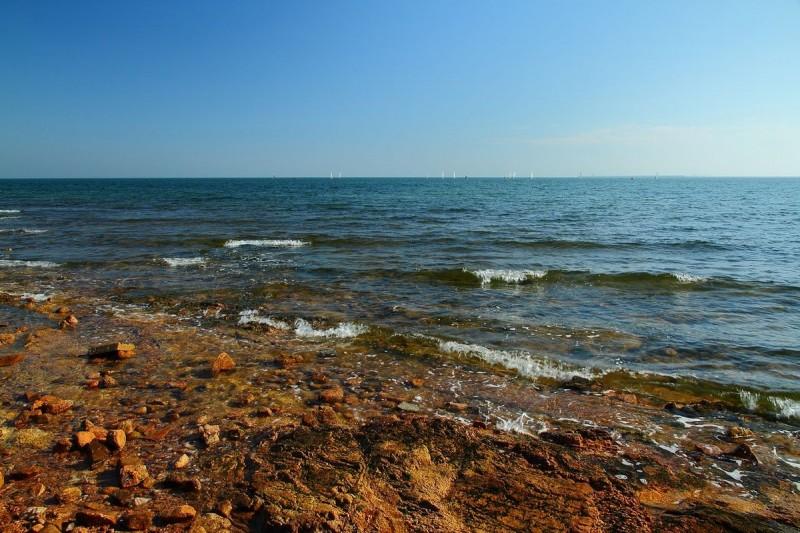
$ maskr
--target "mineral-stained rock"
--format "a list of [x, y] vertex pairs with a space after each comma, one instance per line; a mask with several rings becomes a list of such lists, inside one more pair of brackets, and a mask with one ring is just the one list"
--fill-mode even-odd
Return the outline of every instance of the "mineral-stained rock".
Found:
[[120, 429], [108, 431], [107, 441], [110, 447], [114, 449], [120, 450], [125, 447], [127, 440], [126, 433]]
[[16, 335], [15, 335], [11, 333], [3, 333], [1, 334], [0, 335], [0, 346], [6, 344], [12, 344], [16, 339]]
[[120, 468], [120, 486], [124, 488], [129, 488], [138, 485], [150, 476], [149, 475], [146, 466], [142, 464], [133, 464], [131, 465], [125, 465]]
[[235, 367], [235, 362], [230, 355], [225, 352], [221, 352], [215, 359], [212, 364], [212, 374], [217, 375], [223, 372], [232, 371]]
[[721, 449], [717, 446], [712, 444], [699, 443], [695, 443], [695, 449], [705, 455], [712, 457], [717, 457], [723, 453]]
[[69, 315], [58, 324], [61, 329], [74, 328], [78, 325], [79, 321], [78, 318], [73, 315]]
[[232, 524], [228, 518], [215, 513], [205, 513], [197, 520], [196, 525], [198, 528], [202, 528], [208, 533], [230, 531]]
[[136, 349], [134, 344], [128, 343], [114, 343], [93, 347], [89, 349], [87, 355], [91, 358], [103, 358], [126, 359], [133, 357], [135, 354]]
[[0, 488], [2, 488], [4, 484], [4, 475], [1, 469], [0, 472]]
[[24, 358], [24, 354], [12, 354], [14, 355], [0, 356], [0, 367], [7, 367], [12, 366], [21, 362]]
[[17, 431], [16, 436], [17, 445], [24, 448], [41, 449], [47, 448], [52, 444], [53, 438], [53, 434], [38, 428], [25, 428]]
[[334, 404], [341, 403], [344, 398], [344, 392], [342, 388], [338, 387], [332, 387], [324, 390], [319, 393], [319, 398], [321, 402], [329, 404]]
[[159, 514], [159, 518], [166, 523], [179, 523], [192, 521], [198, 512], [190, 505], [182, 505], [170, 508]]
[[453, 402], [448, 402], [447, 404], [447, 408], [452, 411], [457, 412], [462, 412], [467, 410], [469, 406], [469, 405], [465, 403]]
[[754, 433], [749, 429], [744, 427], [737, 426], [729, 427], [726, 433], [728, 438], [733, 439], [745, 439], [753, 437]]

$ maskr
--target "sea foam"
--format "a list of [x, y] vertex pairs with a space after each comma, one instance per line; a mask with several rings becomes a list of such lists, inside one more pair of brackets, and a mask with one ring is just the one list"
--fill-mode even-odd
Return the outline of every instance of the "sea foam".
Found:
[[18, 209], [0, 209], [0, 213], [8, 214], [19, 213], [20, 213], [20, 210]]
[[676, 273], [672, 275], [681, 283], [697, 283], [701, 282], [706, 281], [707, 278], [701, 276], [684, 273]]
[[224, 247], [229, 248], [235, 248], [243, 246], [279, 247], [299, 247], [307, 245], [308, 243], [304, 241], [291, 239], [264, 239], [262, 240], [229, 240], [224, 243]]
[[342, 323], [333, 328], [323, 329], [315, 329], [310, 323], [303, 319], [297, 319], [295, 322], [295, 333], [297, 336], [315, 338], [323, 337], [346, 338], [356, 337], [364, 333], [368, 330], [367, 326], [361, 324], [348, 322]]
[[240, 312], [238, 324], [241, 325], [255, 324], [266, 325], [278, 329], [286, 330], [290, 329], [290, 325], [288, 323], [269, 317], [262, 317], [257, 310], [247, 310]]
[[440, 350], [447, 353], [477, 357], [489, 363], [498, 365], [515, 370], [520, 374], [533, 379], [540, 378], [547, 378], [557, 380], [567, 380], [577, 376], [589, 379], [599, 375], [589, 369], [571, 368], [561, 363], [548, 359], [534, 359], [528, 352], [520, 351], [510, 351], [496, 350], [473, 344], [464, 344], [452, 341], [442, 341], [439, 345]]
[[0, 259], [0, 267], [9, 268], [16, 268], [24, 267], [31, 268], [54, 268], [59, 266], [59, 264], [54, 262], [46, 261], [36, 261], [14, 260], [10, 260]]
[[486, 269], [471, 271], [464, 268], [464, 272], [468, 272], [478, 277], [482, 285], [488, 285], [495, 281], [500, 281], [506, 283], [523, 283], [523, 282], [544, 277], [548, 271], [536, 270], [521, 270], [499, 269]]
[[192, 257], [190, 258], [162, 258], [161, 260], [171, 267], [192, 266], [203, 265], [206, 263], [206, 259], [202, 257]]
[[3, 228], [5, 229], [0, 229], [0, 233], [11, 234], [41, 234], [49, 231], [45, 229], [25, 228]]

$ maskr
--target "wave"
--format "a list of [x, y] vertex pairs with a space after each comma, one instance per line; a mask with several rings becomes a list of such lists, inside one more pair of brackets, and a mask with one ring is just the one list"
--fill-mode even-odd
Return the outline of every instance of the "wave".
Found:
[[333, 328], [323, 329], [315, 329], [310, 323], [303, 319], [298, 318], [295, 322], [295, 335], [302, 337], [318, 338], [323, 337], [350, 338], [359, 336], [367, 332], [368, 328], [362, 324], [347, 322], [339, 324]]
[[0, 213], [7, 214], [12, 214], [18, 213], [22, 212], [18, 209], [0, 209]]
[[300, 247], [309, 244], [305, 241], [290, 239], [258, 239], [256, 240], [229, 240], [225, 242], [223, 246], [227, 248], [235, 248], [243, 246], [279, 247]]
[[8, 260], [2, 259], [0, 262], [0, 268], [54, 268], [59, 266], [58, 263], [47, 261], [37, 261], [15, 260]]
[[247, 310], [240, 312], [238, 324], [241, 325], [255, 324], [266, 325], [277, 329], [286, 330], [290, 329], [290, 325], [288, 323], [269, 317], [262, 317], [257, 310]]
[[547, 275], [547, 271], [537, 270], [517, 270], [495, 269], [486, 269], [482, 270], [470, 271], [464, 270], [474, 275], [480, 280], [481, 285], [489, 285], [494, 281], [512, 284], [517, 284], [542, 278]]
[[161, 258], [161, 262], [162, 261], [171, 267], [194, 266], [205, 265], [206, 261], [205, 257], [192, 257], [190, 258]]
[[0, 229], [0, 234], [40, 234], [45, 233], [49, 230], [42, 229], [18, 228], [11, 228], [7, 229]]
[[563, 381], [576, 377], [591, 379], [600, 376], [601, 372], [580, 368], [572, 368], [562, 363], [548, 359], [537, 359], [532, 357], [530, 353], [523, 351], [509, 351], [497, 350], [474, 344], [464, 344], [452, 341], [440, 341], [439, 348], [442, 352], [458, 355], [476, 357], [492, 364], [496, 364], [516, 371], [521, 375], [533, 379], [544, 378]]
[[770, 395], [742, 389], [738, 393], [739, 399], [743, 407], [748, 411], [755, 413], [770, 415], [780, 419], [800, 419], [800, 401], [789, 398]]

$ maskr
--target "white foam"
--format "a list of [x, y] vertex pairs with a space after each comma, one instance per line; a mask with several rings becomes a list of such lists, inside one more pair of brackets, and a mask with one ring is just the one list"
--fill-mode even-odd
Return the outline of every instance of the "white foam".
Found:
[[739, 392], [739, 396], [742, 403], [747, 410], [751, 411], [755, 411], [758, 407], [758, 399], [759, 395], [756, 393], [742, 389]]
[[464, 344], [452, 341], [441, 341], [438, 348], [447, 353], [477, 357], [492, 364], [498, 364], [507, 368], [515, 370], [522, 375], [531, 378], [548, 378], [558, 380], [566, 380], [577, 376], [589, 379], [596, 377], [598, 373], [585, 369], [570, 368], [561, 363], [547, 359], [534, 359], [528, 352], [495, 350], [478, 345], [470, 344]]
[[42, 293], [24, 293], [20, 295], [20, 300], [31, 300], [35, 302], [42, 302], [47, 301], [50, 297], [49, 295]]
[[686, 273], [676, 273], [672, 275], [681, 283], [697, 283], [705, 281], [707, 278], [702, 276], [694, 275]]
[[41, 234], [49, 231], [45, 229], [17, 228], [7, 228], [5, 229], [0, 229], [0, 233], [23, 234]]
[[0, 213], [20, 213], [20, 210], [18, 209], [0, 209]]
[[464, 269], [465, 272], [469, 272], [479, 278], [482, 285], [488, 285], [495, 281], [501, 281], [507, 283], [521, 283], [532, 279], [536, 279], [544, 277], [548, 271], [534, 270], [521, 270], [499, 269], [487, 269], [472, 271]]
[[777, 415], [784, 418], [800, 418], [800, 402], [791, 399], [771, 397], [769, 400], [777, 412]]
[[269, 317], [262, 317], [257, 310], [247, 310], [240, 312], [238, 325], [257, 324], [266, 325], [278, 329], [286, 330], [290, 329], [290, 325], [288, 323]]
[[11, 268], [52, 268], [57, 267], [60, 265], [54, 262], [46, 261], [36, 261], [14, 260], [0, 260], [0, 267]]
[[495, 425], [498, 430], [509, 432], [513, 432], [527, 435], [531, 435], [547, 430], [546, 425], [534, 419], [525, 413], [523, 412], [516, 418], [511, 418], [507, 419], [497, 415], [497, 421]]
[[325, 329], [314, 329], [311, 324], [303, 319], [297, 319], [295, 322], [295, 335], [302, 337], [324, 337], [347, 338], [356, 337], [364, 333], [368, 330], [366, 325], [348, 322], [342, 323], [333, 328]]
[[161, 260], [171, 267], [192, 266], [201, 265], [205, 265], [206, 259], [202, 257], [192, 257], [190, 258], [162, 258]]
[[224, 243], [224, 247], [229, 248], [234, 248], [244, 246], [280, 247], [299, 247], [307, 245], [308, 243], [304, 241], [291, 239], [266, 239], [264, 240], [229, 240]]

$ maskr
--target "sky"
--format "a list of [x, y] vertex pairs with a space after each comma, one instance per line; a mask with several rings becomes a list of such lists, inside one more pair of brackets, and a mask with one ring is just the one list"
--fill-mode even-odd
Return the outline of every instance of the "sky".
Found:
[[331, 173], [347, 176], [504, 176], [649, 175], [800, 176], [800, 0], [540, 1], [529, 0], [273, 1], [54, 1], [4, 0], [0, 5], [0, 177], [327, 176]]

